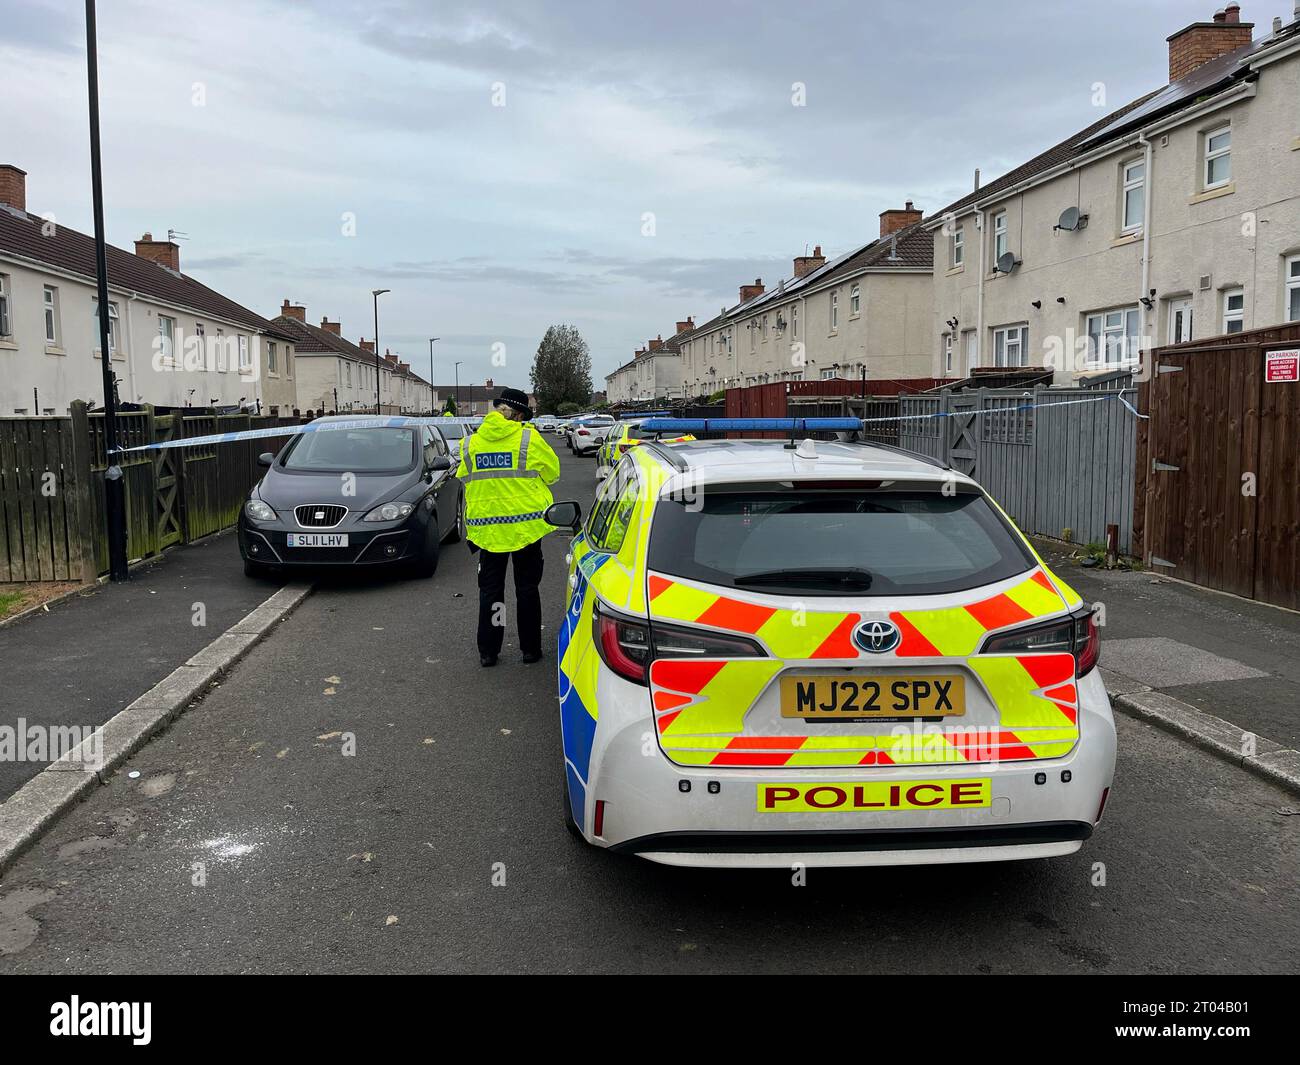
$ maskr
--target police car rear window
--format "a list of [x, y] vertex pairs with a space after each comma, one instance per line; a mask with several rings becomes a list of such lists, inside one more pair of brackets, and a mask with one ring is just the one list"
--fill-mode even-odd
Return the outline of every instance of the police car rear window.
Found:
[[732, 490], [710, 486], [696, 496], [662, 500], [656, 507], [649, 546], [649, 568], [662, 573], [763, 594], [830, 595], [916, 595], [949, 593], [980, 587], [1030, 570], [1036, 561], [980, 493], [965, 490], [948, 496], [935, 488], [865, 490]]

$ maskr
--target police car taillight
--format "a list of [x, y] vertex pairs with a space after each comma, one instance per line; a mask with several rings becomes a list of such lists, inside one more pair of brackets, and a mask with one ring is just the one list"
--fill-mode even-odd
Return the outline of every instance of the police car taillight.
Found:
[[688, 657], [711, 658], [766, 657], [766, 654], [758, 643], [743, 637], [722, 635], [678, 626], [665, 625], [655, 622], [651, 629], [654, 658], [679, 658]]
[[1009, 653], [1072, 653], [1076, 659], [1076, 677], [1082, 677], [1097, 665], [1099, 658], [1099, 633], [1094, 609], [1088, 610], [1043, 624], [1026, 626], [987, 638], [980, 650], [981, 654]]
[[647, 684], [647, 672], [651, 656], [650, 650], [651, 646], [649, 628], [646, 623], [621, 617], [604, 610], [597, 604], [593, 611], [593, 622], [595, 642], [603, 662], [619, 676], [642, 685]]

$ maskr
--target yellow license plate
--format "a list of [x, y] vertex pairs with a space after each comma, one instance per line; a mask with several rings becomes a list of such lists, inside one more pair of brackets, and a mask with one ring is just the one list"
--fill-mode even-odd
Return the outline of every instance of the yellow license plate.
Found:
[[813, 720], [865, 720], [883, 718], [960, 716], [964, 714], [964, 678], [956, 675], [911, 675], [889, 674], [845, 676], [796, 674], [781, 678], [781, 712], [783, 717]]
[[757, 785], [757, 811], [762, 813], [856, 812], [906, 811], [987, 807], [991, 804], [991, 781], [988, 777], [956, 780], [825, 782], [813, 784], [791, 783], [761, 783]]

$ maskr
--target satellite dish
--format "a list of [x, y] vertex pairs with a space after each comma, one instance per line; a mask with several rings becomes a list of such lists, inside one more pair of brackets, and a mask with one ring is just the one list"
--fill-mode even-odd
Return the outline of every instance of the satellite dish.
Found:
[[1078, 227], [1080, 217], [1080, 213], [1077, 207], [1069, 207], [1061, 213], [1057, 226], [1058, 229], [1069, 231], [1075, 231]]
[[997, 263], [997, 271], [1004, 274], [1011, 274], [1019, 264], [1013, 252], [1008, 251], [998, 258]]

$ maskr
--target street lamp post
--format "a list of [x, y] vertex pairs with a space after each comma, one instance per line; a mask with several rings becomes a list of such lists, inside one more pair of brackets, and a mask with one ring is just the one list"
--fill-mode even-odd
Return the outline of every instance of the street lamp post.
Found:
[[438, 337], [429, 338], [430, 350], [430, 386], [431, 390], [430, 397], [430, 409], [431, 415], [436, 413], [433, 408], [434, 398], [434, 382], [435, 378], [434, 361], [434, 343], [441, 339]]
[[460, 363], [459, 361], [454, 363], [455, 371], [455, 398], [456, 414], [459, 418], [462, 415], [460, 408], [459, 393], [458, 372]]
[[378, 319], [378, 296], [392, 291], [387, 289], [371, 290], [374, 303], [374, 329], [376, 384], [376, 415], [380, 414], [380, 389], [381, 373], [380, 350]]
[[126, 545], [125, 488], [118, 455], [114, 388], [110, 354], [110, 325], [103, 198], [98, 91], [96, 13], [95, 0], [85, 0], [87, 52], [89, 124], [93, 211], [94, 218], [99, 331], [104, 411], [106, 528], [110, 579], [116, 582], [127, 580], [129, 575]]

